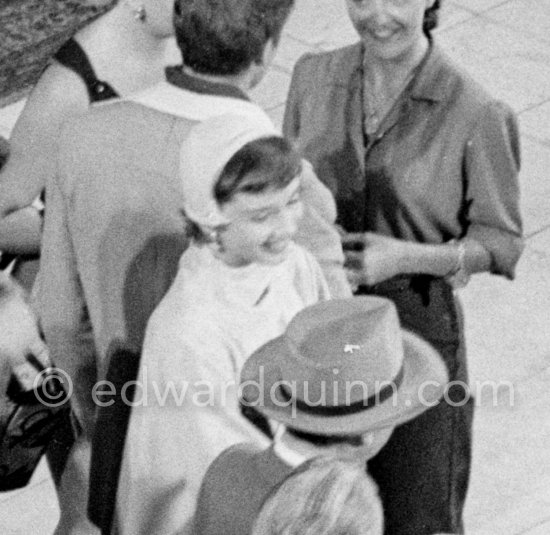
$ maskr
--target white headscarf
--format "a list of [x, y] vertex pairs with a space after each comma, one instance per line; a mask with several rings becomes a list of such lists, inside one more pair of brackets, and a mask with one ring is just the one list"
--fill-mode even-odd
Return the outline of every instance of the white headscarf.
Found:
[[207, 119], [192, 128], [180, 150], [180, 176], [182, 181], [184, 197], [184, 209], [188, 218], [201, 226], [213, 229], [226, 224], [230, 222], [221, 212], [214, 195], [215, 186], [225, 165], [245, 144], [260, 138], [280, 135], [267, 116], [250, 116], [226, 114]]

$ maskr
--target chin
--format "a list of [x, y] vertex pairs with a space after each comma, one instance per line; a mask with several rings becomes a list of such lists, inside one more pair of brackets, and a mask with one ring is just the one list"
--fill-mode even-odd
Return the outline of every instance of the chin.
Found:
[[275, 256], [271, 256], [268, 258], [264, 258], [261, 262], [262, 264], [275, 266], [280, 264], [286, 260], [287, 256], [286, 254], [283, 254]]
[[382, 58], [390, 59], [398, 56], [405, 55], [409, 50], [413, 48], [410, 43], [404, 41], [402, 34], [395, 34], [392, 38], [385, 40], [380, 40], [370, 36], [365, 36], [362, 40], [368, 53], [369, 51]]
[[390, 60], [398, 58], [405, 55], [404, 52], [405, 52], [404, 47], [401, 43], [395, 42], [396, 43], [376, 44], [372, 44], [366, 49], [368, 50], [370, 49], [375, 55], [386, 60]]
[[280, 264], [286, 260], [288, 256], [289, 250], [288, 248], [284, 251], [279, 253], [273, 254], [264, 254], [260, 260], [259, 258], [259, 262], [265, 265], [276, 265]]

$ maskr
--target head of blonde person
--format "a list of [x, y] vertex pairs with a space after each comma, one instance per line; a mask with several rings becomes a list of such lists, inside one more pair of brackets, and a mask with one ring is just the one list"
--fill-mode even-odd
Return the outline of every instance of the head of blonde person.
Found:
[[254, 525], [252, 535], [381, 535], [383, 531], [383, 511], [376, 484], [365, 472], [364, 463], [318, 457], [303, 464], [274, 489], [264, 503]]

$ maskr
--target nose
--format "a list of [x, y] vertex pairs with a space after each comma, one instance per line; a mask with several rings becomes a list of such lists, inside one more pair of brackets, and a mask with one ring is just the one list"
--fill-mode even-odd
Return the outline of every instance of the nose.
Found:
[[364, 8], [363, 13], [363, 17], [373, 19], [379, 24], [386, 22], [388, 19], [388, 9], [387, 0], [370, 0]]

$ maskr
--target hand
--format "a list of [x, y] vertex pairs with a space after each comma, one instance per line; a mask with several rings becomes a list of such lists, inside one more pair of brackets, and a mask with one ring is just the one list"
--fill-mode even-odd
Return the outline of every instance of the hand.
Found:
[[34, 357], [42, 367], [47, 368], [51, 365], [47, 348], [40, 335], [36, 318], [34, 314], [26, 300], [24, 292], [12, 278], [0, 271], [0, 356], [1, 366], [4, 376], [9, 367], [12, 372], [16, 374], [25, 389], [32, 389], [34, 378], [39, 371], [32, 361]]
[[345, 256], [345, 267], [349, 282], [354, 290], [360, 285], [373, 285], [379, 283], [403, 272], [403, 262], [408, 252], [409, 243], [405, 241], [370, 232], [364, 233], [350, 233], [341, 238]]

